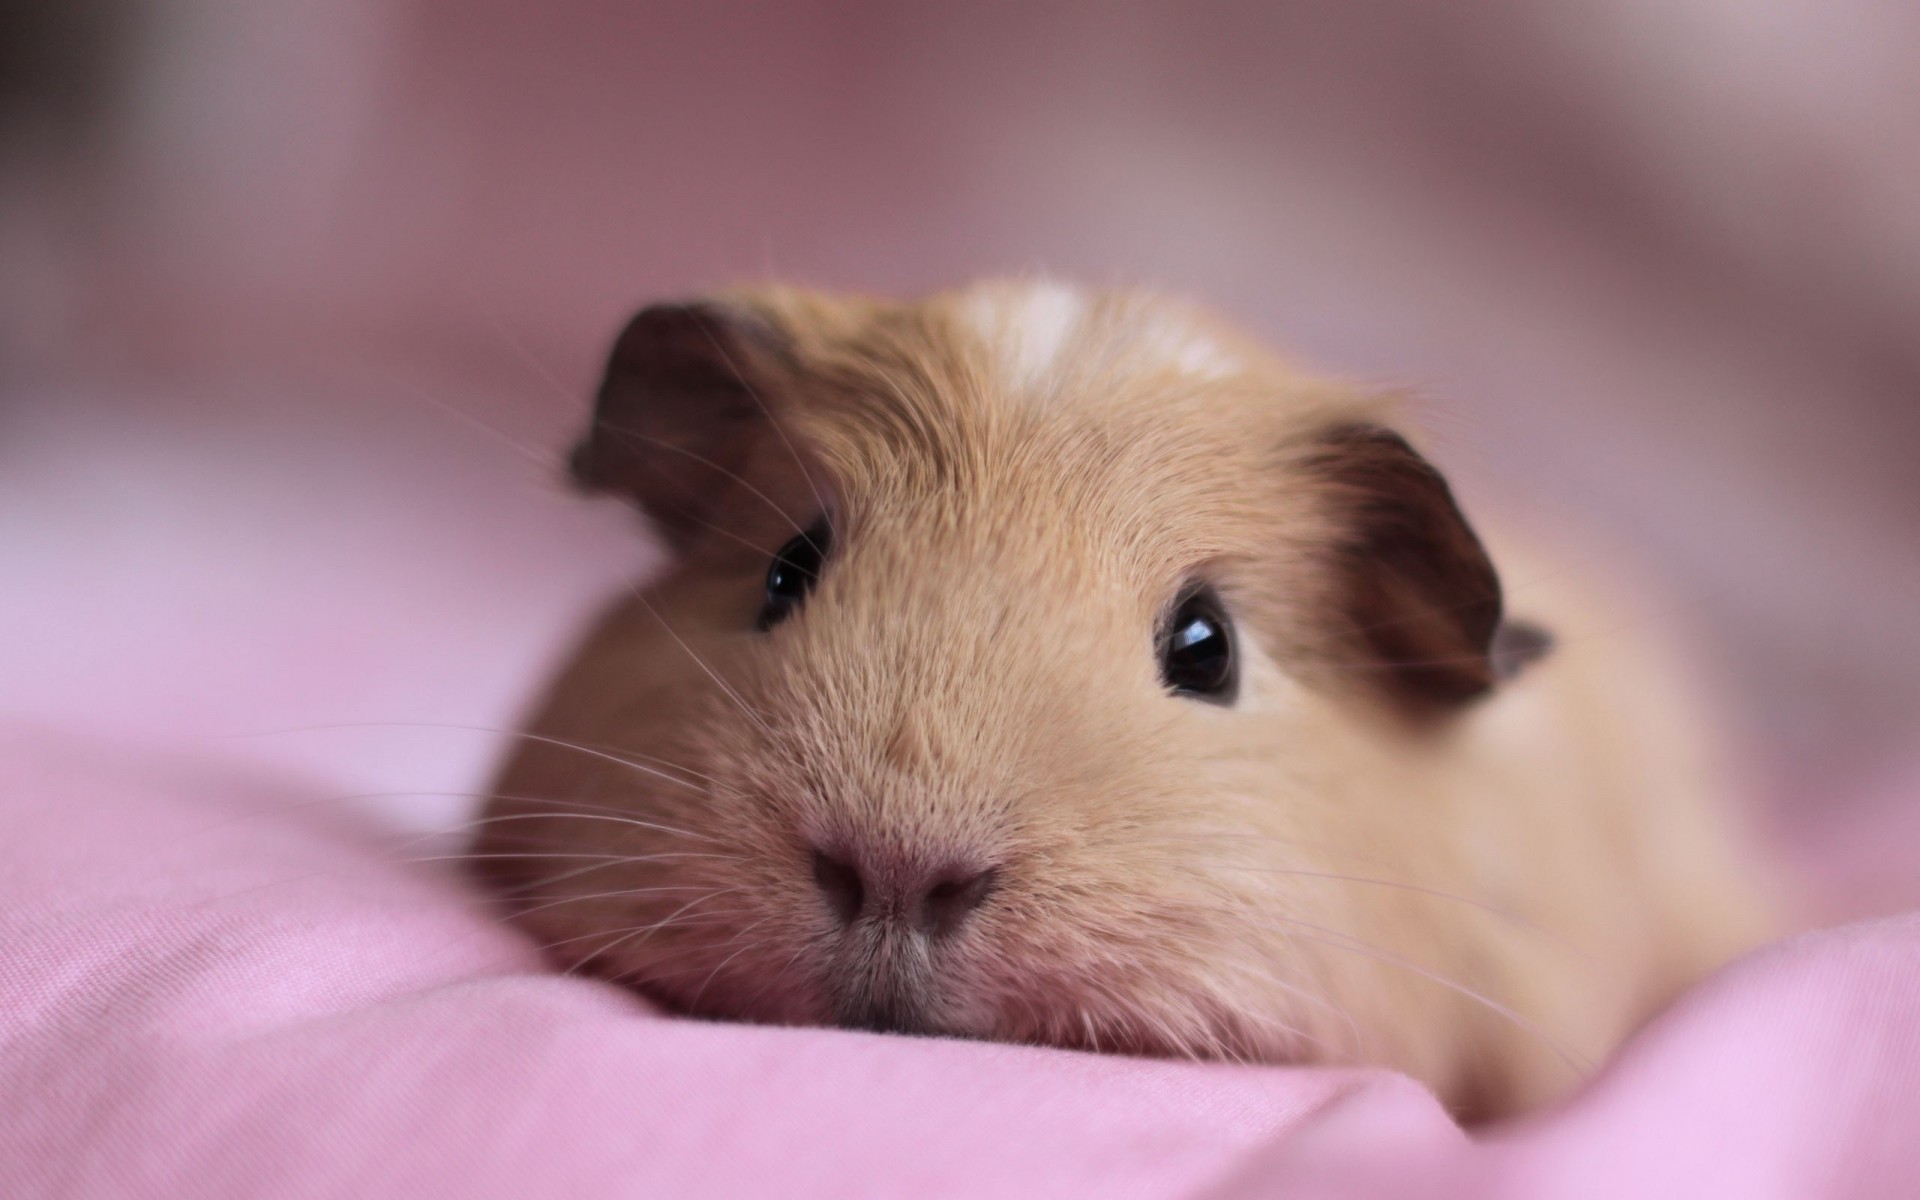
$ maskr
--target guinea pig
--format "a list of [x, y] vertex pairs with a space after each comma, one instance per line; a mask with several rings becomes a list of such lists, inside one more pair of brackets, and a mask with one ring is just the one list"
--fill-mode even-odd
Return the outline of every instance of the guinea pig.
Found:
[[1498, 563], [1396, 412], [1396, 398], [1312, 377], [1196, 309], [1150, 294], [1001, 281], [904, 304], [767, 287], [645, 309], [619, 335], [570, 474], [579, 486], [636, 504], [666, 544], [667, 569], [603, 614], [553, 683], [499, 775], [472, 850], [483, 880], [561, 965], [626, 984], [672, 1011], [709, 1017], [1016, 1041], [1100, 1051], [1271, 1063], [1380, 1065], [1413, 1075], [1467, 1120], [1509, 1114], [1562, 1092], [1673, 993], [1764, 936], [1768, 922], [1685, 691], [1655, 640], [1529, 570], [1524, 620], [1506, 614]]

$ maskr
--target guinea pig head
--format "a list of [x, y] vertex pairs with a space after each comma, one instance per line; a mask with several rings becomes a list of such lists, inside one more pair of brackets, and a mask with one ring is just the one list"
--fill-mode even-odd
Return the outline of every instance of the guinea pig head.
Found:
[[826, 1023], [1144, 1052], [1280, 1060], [1377, 1059], [1406, 1033], [1368, 1015], [1408, 994], [1406, 978], [1381, 964], [1411, 947], [1461, 944], [1458, 918], [1362, 881], [1355, 861], [1455, 854], [1433, 817], [1379, 803], [1444, 748], [1453, 724], [1495, 686], [1500, 583], [1442, 478], [1391, 425], [1384, 400], [1309, 380], [1200, 315], [1162, 300], [1041, 285], [994, 285], [898, 306], [769, 289], [642, 311], [619, 338], [572, 472], [582, 487], [631, 500], [662, 535], [671, 561], [658, 580], [614, 603], [553, 686], [500, 782], [475, 853], [489, 880], [553, 955], [689, 1013], [787, 1023]]

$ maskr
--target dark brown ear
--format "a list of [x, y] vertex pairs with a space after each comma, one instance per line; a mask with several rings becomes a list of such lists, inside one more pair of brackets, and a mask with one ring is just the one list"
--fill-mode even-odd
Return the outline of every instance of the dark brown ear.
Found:
[[755, 314], [710, 303], [652, 305], [632, 318], [613, 346], [589, 431], [570, 456], [571, 477], [584, 489], [623, 494], [648, 513], [671, 541], [682, 547], [737, 485], [770, 414], [766, 406], [775, 389], [773, 371], [783, 349], [775, 329]]
[[1354, 423], [1324, 433], [1311, 459], [1313, 471], [1331, 488], [1334, 514], [1341, 531], [1333, 548], [1333, 627], [1344, 656], [1360, 655], [1359, 668], [1402, 710], [1428, 715], [1460, 707], [1491, 690], [1499, 675], [1492, 653], [1502, 619], [1502, 587], [1486, 552], [1461, 513], [1444, 478], [1399, 435], [1380, 426]]

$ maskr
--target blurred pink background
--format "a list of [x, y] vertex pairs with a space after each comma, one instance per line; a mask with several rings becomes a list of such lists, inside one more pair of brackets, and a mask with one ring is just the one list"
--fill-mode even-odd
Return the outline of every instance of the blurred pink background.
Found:
[[324, 779], [335, 792], [404, 792], [408, 822], [445, 822], [483, 782], [496, 742], [592, 603], [651, 562], [626, 515], [566, 498], [555, 469], [612, 330], [639, 303], [753, 277], [904, 294], [1001, 271], [1156, 284], [1193, 294], [1328, 370], [1414, 386], [1431, 398], [1439, 448], [1471, 503], [1548, 514], [1631, 551], [1666, 588], [1711, 665], [1756, 780], [1755, 808], [1830, 915], [1920, 904], [1920, 820], [1894, 782], [1920, 768], [1920, 471], [1920, 8], [1859, 0], [1478, 0], [1474, 3], [789, 5], [211, 0], [79, 0], [17, 15], [0, 66], [0, 437], [0, 714], [35, 728], [213, 751]]

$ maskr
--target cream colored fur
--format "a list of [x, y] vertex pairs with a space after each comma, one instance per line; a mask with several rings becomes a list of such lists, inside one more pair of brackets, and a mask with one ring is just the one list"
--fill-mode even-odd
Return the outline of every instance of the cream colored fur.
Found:
[[[611, 607], [558, 677], [503, 774], [476, 851], [524, 923], [555, 953], [687, 1011], [788, 1024], [832, 1021], [831, 993], [861, 971], [894, 972], [927, 991], [937, 1031], [1115, 1051], [1284, 1062], [1379, 1064], [1409, 1072], [1469, 1117], [1508, 1113], [1551, 1096], [1581, 1076], [1659, 1003], [1764, 932], [1694, 715], [1662, 650], [1495, 545], [1512, 610], [1554, 629], [1559, 650], [1486, 698], [1439, 721], [1414, 726], [1373, 697], [1364, 664], [1330, 644], [1317, 618], [1329, 595], [1319, 551], [1336, 521], [1301, 458], [1319, 430], [1354, 421], [1393, 423], [1389, 400], [1304, 375], [1202, 314], [1151, 296], [993, 283], [900, 306], [769, 289], [729, 297], [768, 320], [790, 346], [789, 373], [758, 388], [780, 434], [756, 448], [743, 491], [663, 579]], [[847, 944], [823, 906], [809, 868], [810, 845], [849, 838], [913, 853], [969, 855], [999, 865], [999, 886], [959, 937]], [[1177, 589], [1197, 573], [1215, 582], [1236, 622], [1246, 667], [1238, 703], [1222, 708], [1169, 695], [1156, 674], [1154, 623]], [[836, 540], [820, 585], [795, 618], [764, 634], [752, 628], [770, 554], [828, 507]]]

